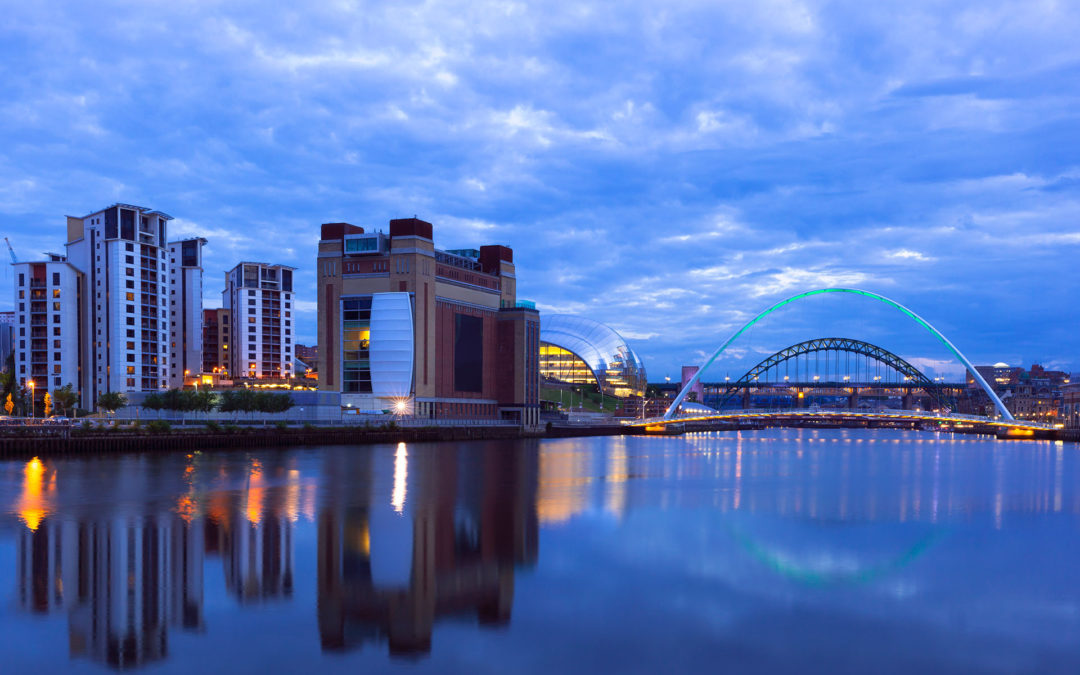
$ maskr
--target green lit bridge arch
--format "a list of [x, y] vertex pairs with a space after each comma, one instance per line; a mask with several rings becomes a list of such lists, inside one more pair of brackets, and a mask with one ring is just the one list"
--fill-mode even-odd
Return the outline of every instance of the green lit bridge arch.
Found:
[[[912, 389], [921, 389], [944, 408], [955, 405], [940, 396], [939, 388], [916, 367], [899, 356], [875, 345], [855, 339], [831, 337], [804, 341], [779, 351], [760, 362], [734, 383], [728, 385], [716, 408], [723, 409], [726, 402], [739, 390], [755, 383], [782, 364], [810, 354], [827, 353], [845, 353], [866, 357], [894, 371], [903, 381], [903, 386]], [[886, 382], [881, 386], [888, 386]]]
[[828, 288], [804, 292], [777, 302], [750, 320], [723, 343], [698, 370], [683, 387], [663, 416], [663, 420], [672, 420], [687, 394], [713, 362], [740, 336], [765, 317], [784, 306], [806, 297], [830, 293], [841, 293], [864, 296], [883, 303], [898, 310], [928, 331], [950, 351], [961, 362], [994, 404], [998, 412], [1005, 420], [1013, 421], [1013, 417], [998, 396], [970, 362], [944, 335], [923, 318], [899, 303], [879, 294], [863, 290], [843, 288]]

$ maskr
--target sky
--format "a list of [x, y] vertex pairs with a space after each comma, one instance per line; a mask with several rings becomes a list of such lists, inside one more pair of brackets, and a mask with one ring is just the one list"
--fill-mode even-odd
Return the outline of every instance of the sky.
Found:
[[[390, 218], [417, 216], [434, 224], [436, 247], [452, 249], [499, 243], [514, 248], [519, 298], [534, 300], [542, 313], [584, 314], [615, 327], [642, 357], [653, 382], [702, 360], [747, 320], [779, 299], [815, 288], [842, 286], [873, 290], [906, 305], [940, 329], [973, 362], [1080, 369], [1080, 17], [1080, 3], [1051, 1], [823, 2], [788, 0], [564, 2], [117, 2], [8, 2], [0, 13], [0, 227], [22, 261], [63, 249], [65, 215], [83, 216], [119, 201], [172, 214], [171, 237], [205, 236], [205, 306], [219, 305], [224, 271], [244, 259], [297, 266], [298, 342], [314, 342], [316, 315], [314, 263], [320, 223], [342, 221], [384, 231]], [[932, 375], [962, 372], [943, 346], [896, 311], [863, 298], [833, 295], [791, 304], [739, 339], [709, 372], [737, 376], [767, 355], [806, 338], [861, 338], [904, 356]], [[0, 295], [0, 309], [10, 309], [14, 293]]]

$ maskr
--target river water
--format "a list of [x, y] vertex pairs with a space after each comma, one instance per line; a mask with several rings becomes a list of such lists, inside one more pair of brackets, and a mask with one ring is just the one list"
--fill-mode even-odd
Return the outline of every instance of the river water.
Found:
[[663, 437], [620, 437], [184, 453], [0, 462], [0, 672], [101, 672], [118, 668], [165, 672], [465, 672], [469, 673], [682, 672], [961, 673], [1080, 672], [1080, 448], [1076, 444], [878, 430], [772, 430]]

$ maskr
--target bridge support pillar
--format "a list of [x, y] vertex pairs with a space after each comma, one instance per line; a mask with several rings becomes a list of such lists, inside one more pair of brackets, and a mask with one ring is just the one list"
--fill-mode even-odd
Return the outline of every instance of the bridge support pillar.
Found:
[[742, 394], [742, 400], [741, 407], [745, 410], [750, 408], [750, 401], [751, 397], [749, 389], [745, 388]]
[[913, 406], [913, 396], [910, 389], [903, 394], [902, 399], [902, 410], [911, 410]]
[[856, 410], [858, 406], [859, 395], [857, 389], [853, 389], [849, 395], [848, 399], [847, 406], [849, 410]]

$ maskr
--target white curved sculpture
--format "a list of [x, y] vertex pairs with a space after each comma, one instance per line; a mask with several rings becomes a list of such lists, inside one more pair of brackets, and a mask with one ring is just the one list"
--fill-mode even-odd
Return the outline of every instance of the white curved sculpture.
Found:
[[414, 354], [413, 312], [410, 295], [404, 292], [389, 292], [372, 294], [370, 333], [370, 353], [372, 392], [375, 396], [394, 398], [409, 396], [412, 389]]
[[884, 296], [872, 292], [855, 289], [837, 288], [829, 288], [805, 292], [780, 301], [760, 313], [742, 327], [722, 344], [698, 370], [682, 389], [664, 415], [664, 420], [670, 420], [687, 394], [705, 371], [726, 348], [743, 333], [763, 318], [783, 306], [805, 297], [827, 293], [845, 293], [865, 296], [894, 307], [925, 328], [941, 342], [960, 360], [993, 403], [1003, 418], [1011, 421], [1015, 419], [989, 385], [965, 356], [942, 334], [928, 322], [904, 306]]

